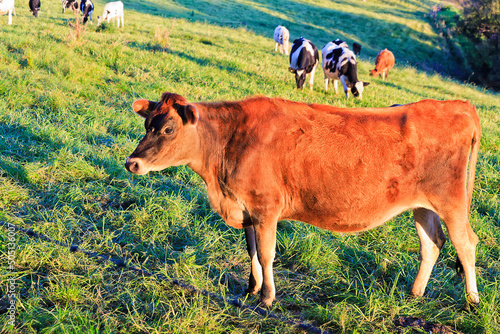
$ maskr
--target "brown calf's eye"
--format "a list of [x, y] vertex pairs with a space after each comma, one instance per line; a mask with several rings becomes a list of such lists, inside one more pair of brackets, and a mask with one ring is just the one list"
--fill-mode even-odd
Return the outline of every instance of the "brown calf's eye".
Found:
[[171, 134], [173, 131], [173, 129], [171, 128], [166, 128], [164, 132], [167, 134]]

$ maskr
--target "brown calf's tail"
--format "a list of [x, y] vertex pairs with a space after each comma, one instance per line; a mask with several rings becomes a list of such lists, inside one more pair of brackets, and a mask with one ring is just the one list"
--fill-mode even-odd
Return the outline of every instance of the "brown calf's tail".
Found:
[[[477, 238], [472, 230], [469, 220], [470, 208], [471, 208], [473, 191], [475, 178], [476, 166], [478, 158], [478, 153], [480, 144], [481, 130], [479, 119], [476, 112], [473, 106], [474, 113], [470, 116], [474, 119], [475, 127], [472, 138], [468, 164], [467, 198], [467, 219], [467, 230], [470, 237], [471, 233], [476, 238]], [[464, 270], [462, 264], [457, 256], [455, 265], [455, 269], [457, 273], [463, 281], [465, 279], [464, 274]]]
[[480, 122], [474, 107], [472, 107], [474, 111], [473, 117], [475, 124], [475, 129], [471, 143], [471, 149], [469, 159], [469, 168], [467, 190], [467, 204], [468, 202], [467, 210], [467, 214], [469, 215], [472, 199], [475, 176], [477, 160], [478, 160], [478, 153], [480, 144], [481, 130]]

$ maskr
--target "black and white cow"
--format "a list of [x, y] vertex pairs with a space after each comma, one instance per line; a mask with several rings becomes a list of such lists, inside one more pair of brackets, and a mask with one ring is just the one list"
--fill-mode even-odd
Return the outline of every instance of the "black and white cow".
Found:
[[279, 49], [280, 53], [287, 55], [289, 54], [289, 32], [287, 28], [283, 26], [280, 25], [275, 28], [274, 35], [275, 47], [275, 51], [277, 51], [279, 46]]
[[339, 80], [341, 81], [347, 98], [349, 97], [349, 88], [353, 95], [362, 99], [363, 88], [370, 83], [358, 81], [356, 55], [348, 48], [346, 43], [338, 39], [327, 44], [322, 50], [323, 64], [322, 62], [325, 80], [325, 90], [328, 90], [328, 81], [333, 80], [335, 92], [338, 93], [337, 82]]
[[92, 18], [94, 9], [94, 5], [92, 1], [93, 0], [81, 0], [80, 7], [80, 9], [83, 15], [83, 24], [84, 24], [88, 21], [89, 17], [92, 24]]
[[40, 10], [41, 5], [41, 1], [39, 0], [29, 0], [29, 6], [30, 10], [35, 18], [37, 18]]
[[298, 89], [302, 89], [306, 79], [306, 75], [310, 74], [309, 82], [311, 91], [313, 88], [314, 74], [319, 62], [319, 55], [317, 47], [310, 41], [301, 37], [293, 42], [290, 57], [290, 64], [289, 71], [295, 74], [296, 83]]
[[62, 11], [64, 14], [66, 9], [72, 10], [75, 14], [78, 10], [78, 1], [76, 0], [62, 0]]

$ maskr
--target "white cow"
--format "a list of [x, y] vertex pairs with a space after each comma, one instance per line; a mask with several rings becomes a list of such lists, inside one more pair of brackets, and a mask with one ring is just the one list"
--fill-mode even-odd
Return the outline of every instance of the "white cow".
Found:
[[115, 1], [117, 2], [112, 2], [108, 3], [104, 6], [103, 13], [101, 17], [98, 17], [98, 27], [105, 19], [108, 23], [113, 19], [117, 18], [117, 23], [118, 29], [120, 26], [120, 19], [121, 17], [122, 28], [124, 25], [124, 7], [122, 2], [120, 1]]
[[0, 0], [0, 15], [8, 14], [8, 24], [11, 25], [12, 23], [12, 14], [14, 13], [15, 16], [15, 1], [13, 0]]
[[275, 28], [274, 35], [274, 39], [276, 43], [275, 46], [275, 51], [277, 51], [279, 46], [280, 53], [285, 53], [285, 55], [289, 55], [288, 47], [289, 49], [289, 33], [288, 29], [283, 26], [280, 25]]

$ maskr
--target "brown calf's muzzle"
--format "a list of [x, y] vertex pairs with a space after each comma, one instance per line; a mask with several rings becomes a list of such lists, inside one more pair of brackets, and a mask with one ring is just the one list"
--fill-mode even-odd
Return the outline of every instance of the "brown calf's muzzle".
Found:
[[130, 172], [139, 175], [145, 174], [148, 172], [144, 172], [143, 163], [141, 158], [129, 156], [126, 160], [125, 164], [125, 168]]

